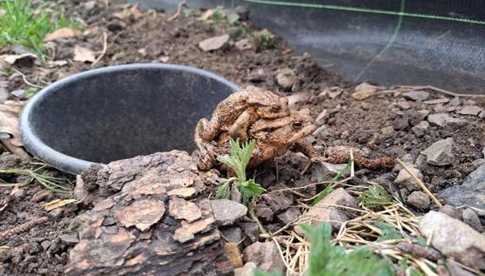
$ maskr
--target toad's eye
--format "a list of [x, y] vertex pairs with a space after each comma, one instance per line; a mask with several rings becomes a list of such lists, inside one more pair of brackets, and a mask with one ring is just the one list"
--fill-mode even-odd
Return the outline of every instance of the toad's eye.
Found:
[[303, 125], [302, 122], [296, 121], [298, 122], [294, 122], [293, 121], [292, 126], [294, 129], [298, 129], [302, 128]]
[[281, 107], [279, 106], [272, 106], [271, 109], [272, 112], [276, 112], [280, 111]]

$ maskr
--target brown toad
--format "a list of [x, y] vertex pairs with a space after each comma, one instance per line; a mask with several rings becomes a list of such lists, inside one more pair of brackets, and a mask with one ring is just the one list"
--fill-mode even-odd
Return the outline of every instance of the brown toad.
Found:
[[[262, 116], [247, 116], [243, 114], [258, 112], [256, 107], [250, 106], [240, 113], [239, 117], [233, 121], [241, 123], [235, 124], [231, 124], [231, 128], [220, 129], [211, 141], [205, 140], [200, 134], [200, 127], [195, 130], [195, 140], [198, 147], [198, 167], [202, 170], [207, 170], [218, 166], [217, 157], [229, 153], [229, 142], [230, 138], [238, 138], [242, 141], [253, 140], [257, 143], [251, 159], [247, 168], [253, 168], [264, 162], [280, 156], [288, 151], [290, 147], [294, 147], [298, 150], [313, 158], [313, 152], [310, 146], [305, 145], [302, 141], [305, 137], [311, 134], [316, 128], [312, 123], [312, 119], [308, 110], [294, 111], [285, 110], [285, 114], [279, 109], [275, 112], [271, 112], [270, 104], [263, 107], [267, 112]], [[278, 95], [277, 99], [279, 103], [288, 103]]]
[[248, 128], [251, 124], [261, 118], [279, 118], [288, 116], [288, 99], [273, 92], [252, 86], [250, 86], [231, 95], [217, 105], [210, 120], [203, 118], [199, 121], [196, 127], [196, 143], [207, 143], [215, 139], [220, 133], [227, 132], [231, 137], [246, 140]]

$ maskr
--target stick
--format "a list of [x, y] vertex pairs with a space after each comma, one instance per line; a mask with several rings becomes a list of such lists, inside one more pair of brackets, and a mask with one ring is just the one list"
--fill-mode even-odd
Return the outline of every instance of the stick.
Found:
[[0, 233], [0, 240], [5, 240], [10, 238], [13, 236], [31, 229], [32, 228], [38, 225], [46, 223], [48, 221], [48, 217], [45, 217], [45, 216], [40, 218], [29, 221], [23, 224], [19, 225]]
[[177, 8], [176, 13], [166, 20], [169, 22], [174, 20], [179, 16], [184, 5], [186, 5], [186, 0], [182, 0], [178, 5]]
[[106, 31], [104, 31], [103, 34], [103, 48], [101, 53], [91, 65], [92, 68], [95, 64], [96, 64], [103, 58], [107, 51], [108, 45], [108, 36]]
[[423, 191], [430, 196], [433, 201], [435, 202], [438, 207], [442, 207], [443, 206], [440, 202], [431, 192], [425, 185], [415, 174], [411, 172], [404, 162], [402, 162], [398, 157], [397, 159], [396, 159], [401, 166], [402, 166], [407, 173], [413, 178]]
[[11, 68], [17, 73], [20, 74], [25, 84], [29, 85], [30, 86], [35, 88], [42, 89], [43, 87], [32, 83], [29, 81], [28, 80], [25, 74], [20, 71], [12, 66]]

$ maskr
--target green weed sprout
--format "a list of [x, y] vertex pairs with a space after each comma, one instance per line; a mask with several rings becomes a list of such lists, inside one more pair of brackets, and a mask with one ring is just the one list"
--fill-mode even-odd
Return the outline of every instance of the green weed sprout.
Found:
[[258, 49], [261, 50], [271, 49], [275, 47], [275, 36], [269, 31], [267, 29], [263, 29], [263, 30], [256, 32], [253, 33], [253, 36], [256, 43]]
[[75, 24], [61, 15], [58, 16], [41, 8], [36, 10], [32, 5], [32, 1], [28, 0], [0, 0], [0, 9], [4, 11], [4, 15], [0, 16], [0, 47], [17, 44], [31, 49], [43, 59], [43, 40], [47, 34], [54, 31], [59, 28], [71, 26]]
[[250, 141], [240, 144], [238, 140], [230, 139], [230, 154], [221, 156], [218, 157], [218, 161], [222, 163], [232, 170], [236, 177], [225, 181], [225, 183], [220, 186], [216, 192], [216, 197], [222, 198], [226, 198], [229, 196], [230, 184], [234, 182], [241, 193], [243, 202], [248, 203], [254, 198], [267, 191], [257, 183], [256, 183], [254, 179], [247, 179], [246, 173], [246, 169], [256, 145], [254, 141]]
[[[390, 276], [394, 275], [393, 269], [391, 263], [386, 260], [379, 257], [366, 247], [360, 247], [347, 253], [343, 247], [331, 244], [331, 237], [332, 229], [330, 224], [324, 223], [317, 226], [301, 225], [301, 226], [310, 242], [310, 248], [309, 265], [305, 275], [308, 276], [332, 276], [336, 275], [343, 276], [352, 276], [356, 275], [363, 276]], [[268, 276], [277, 274], [257, 271], [257, 276]]]
[[371, 185], [368, 190], [362, 193], [359, 197], [361, 204], [365, 207], [370, 209], [375, 210], [381, 209], [394, 203], [392, 198], [386, 190], [382, 186], [378, 185]]

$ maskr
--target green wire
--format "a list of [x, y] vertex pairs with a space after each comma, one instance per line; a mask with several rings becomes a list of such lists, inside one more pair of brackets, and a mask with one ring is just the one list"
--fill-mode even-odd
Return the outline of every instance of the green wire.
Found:
[[381, 51], [370, 60], [357, 75], [354, 79], [354, 81], [358, 81], [371, 65], [373, 65], [375, 61], [383, 55], [385, 51], [387, 51], [395, 41], [398, 35], [402, 25], [403, 20], [403, 16], [405, 8], [405, 0], [401, 0], [400, 6], [400, 10], [399, 14], [398, 21], [395, 27], [392, 35], [388, 42]]
[[435, 15], [414, 13], [409, 13], [401, 11], [398, 12], [394, 11], [390, 11], [374, 9], [362, 8], [349, 6], [329, 5], [320, 4], [304, 3], [292, 2], [264, 0], [243, 0], [251, 3], [281, 6], [311, 8], [333, 10], [344, 11], [366, 13], [373, 14], [390, 15], [404, 17], [409, 17], [448, 21], [482, 25], [485, 25], [485, 21], [469, 19]]

